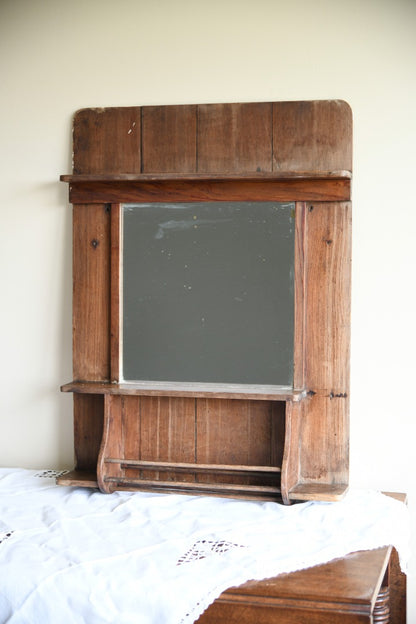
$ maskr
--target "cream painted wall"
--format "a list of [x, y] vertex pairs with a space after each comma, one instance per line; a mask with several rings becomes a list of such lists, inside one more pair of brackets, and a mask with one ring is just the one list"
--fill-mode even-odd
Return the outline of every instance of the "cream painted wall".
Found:
[[[59, 385], [71, 379], [71, 226], [66, 187], [57, 181], [61, 173], [70, 173], [71, 115], [81, 107], [187, 103], [341, 98], [349, 101], [354, 113], [354, 181], [351, 448], [351, 483], [356, 486], [408, 492], [413, 525], [416, 519], [416, 410], [413, 398], [415, 379], [415, 324], [416, 210], [414, 195], [416, 124], [416, 2], [412, 0], [291, 0], [118, 0], [0, 0], [0, 69], [1, 273], [1, 356], [0, 465], [39, 468], [72, 466], [72, 398], [59, 394]], [[409, 624], [416, 623], [416, 565], [414, 556], [409, 575]]]

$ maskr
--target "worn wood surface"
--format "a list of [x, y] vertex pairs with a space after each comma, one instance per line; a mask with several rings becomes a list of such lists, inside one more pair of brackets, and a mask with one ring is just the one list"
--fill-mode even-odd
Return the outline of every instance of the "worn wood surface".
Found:
[[144, 173], [149, 172], [153, 174], [159, 172], [179, 173], [183, 174], [197, 171], [197, 123], [198, 107], [194, 105], [185, 105], [181, 106], [148, 106], [142, 108], [142, 129], [143, 147], [141, 171]]
[[83, 109], [77, 112], [74, 118], [74, 174], [93, 173], [106, 174], [152, 172], [202, 172], [219, 173], [248, 171], [252, 172], [285, 171], [331, 171], [352, 169], [352, 116], [349, 105], [342, 101], [323, 101], [186, 105]]
[[141, 107], [124, 107], [122, 108], [89, 108], [78, 111], [74, 116], [73, 133], [73, 173], [100, 173], [104, 174], [123, 173], [136, 173], [141, 171]]
[[306, 102], [274, 102], [273, 107], [273, 169], [297, 171], [315, 169], [330, 170], [334, 171], [341, 169], [352, 171], [352, 113], [348, 104], [340, 100], [319, 100]]
[[[281, 467], [284, 441], [284, 402], [241, 401], [218, 399], [197, 399], [197, 424], [196, 428], [198, 459], [203, 463], [261, 465]], [[199, 482], [230, 483], [245, 483], [249, 485], [273, 485], [280, 488], [280, 474], [271, 477], [266, 475], [248, 477], [244, 476], [228, 477], [219, 470], [217, 475], [200, 475]]]
[[259, 172], [272, 170], [272, 103], [253, 103], [237, 104], [198, 105], [198, 171], [203, 172], [218, 173], [255, 171]]
[[73, 374], [75, 380], [108, 380], [110, 373], [110, 313], [110, 215], [106, 205], [74, 205], [73, 210]]

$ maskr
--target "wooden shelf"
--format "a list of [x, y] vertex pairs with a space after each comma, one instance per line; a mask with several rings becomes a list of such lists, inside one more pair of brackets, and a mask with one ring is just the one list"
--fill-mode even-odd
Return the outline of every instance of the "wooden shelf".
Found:
[[59, 180], [69, 183], [69, 201], [74, 204], [147, 202], [152, 201], [183, 201], [187, 202], [210, 201], [345, 201], [350, 199], [351, 191], [351, 172], [347, 171], [278, 171], [272, 172], [233, 173], [228, 174], [200, 173], [177, 174], [173, 173], [154, 174], [84, 174], [62, 175]]
[[76, 470], [73, 470], [57, 478], [56, 480], [59, 485], [68, 486], [87, 487], [94, 488], [98, 489], [97, 477], [95, 473]]
[[294, 389], [284, 386], [258, 385], [232, 384], [185, 383], [171, 382], [128, 382], [124, 383], [82, 382], [73, 381], [60, 387], [62, 391], [84, 394], [119, 395], [142, 396], [160, 396], [206, 398], [218, 398], [260, 400], [273, 400], [298, 402], [307, 397], [307, 391], [303, 389]]
[[203, 181], [234, 180], [238, 181], [251, 180], [265, 180], [280, 181], [288, 179], [318, 180], [333, 179], [351, 179], [352, 175], [350, 171], [340, 170], [342, 171], [285, 171], [263, 172], [228, 173], [141, 173], [97, 174], [64, 174], [59, 177], [62, 182], [73, 183], [102, 182], [162, 182], [178, 180], [179, 181]]

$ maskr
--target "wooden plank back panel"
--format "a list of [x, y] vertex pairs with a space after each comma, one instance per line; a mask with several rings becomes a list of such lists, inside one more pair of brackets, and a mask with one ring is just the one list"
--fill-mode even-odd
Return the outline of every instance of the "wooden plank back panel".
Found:
[[74, 117], [74, 174], [101, 174], [153, 172], [190, 172], [195, 171], [216, 173], [283, 170], [288, 171], [328, 171], [352, 169], [352, 116], [350, 107], [345, 102], [337, 100], [315, 101], [214, 104], [81, 109]]
[[[138, 459], [145, 460], [179, 462], [196, 462], [195, 435], [195, 398], [145, 397], [141, 397], [140, 416], [140, 439]], [[147, 470], [142, 474], [142, 478], [152, 479], [187, 481], [194, 480], [194, 474], [185, 472], [177, 473], [164, 472], [157, 474]]]
[[[135, 396], [128, 397], [122, 396], [122, 403], [123, 441], [123, 453], [122, 457], [130, 459], [140, 459], [141, 424], [140, 414], [141, 412], [141, 397]], [[135, 479], [138, 475], [137, 470], [133, 470], [126, 468], [124, 471], [125, 477]]]
[[142, 172], [161, 173], [193, 173], [197, 171], [196, 137], [197, 133], [197, 107], [193, 105], [183, 106], [148, 106], [142, 108]]
[[244, 103], [240, 104], [211, 104], [198, 106], [198, 172], [205, 173], [256, 172], [268, 172], [272, 170], [272, 105], [268, 103]]
[[110, 219], [109, 212], [104, 205], [94, 204], [92, 205], [74, 205], [73, 212], [73, 374], [75, 380], [103, 381], [109, 380], [110, 372]]
[[73, 128], [73, 172], [79, 174], [87, 174], [100, 173], [105, 174], [128, 173], [139, 173], [141, 169], [141, 107], [123, 107], [119, 108], [90, 108], [80, 110], [75, 114]]
[[[198, 462], [215, 464], [281, 466], [283, 443], [282, 430], [284, 426], [284, 403], [257, 401], [216, 399], [197, 399], [197, 452]], [[275, 484], [277, 477], [269, 479], [265, 476], [260, 477], [246, 476], [199, 475], [199, 482], [207, 481], [219, 483], [240, 483], [256, 485], [265, 484]]]
[[340, 100], [320, 101], [276, 102], [273, 105], [273, 170], [296, 171], [325, 171], [352, 170], [352, 113], [348, 104]]
[[104, 396], [100, 395], [84, 395], [74, 394], [73, 398], [74, 416], [74, 442], [76, 469], [78, 470], [95, 473], [96, 469], [103, 429]]

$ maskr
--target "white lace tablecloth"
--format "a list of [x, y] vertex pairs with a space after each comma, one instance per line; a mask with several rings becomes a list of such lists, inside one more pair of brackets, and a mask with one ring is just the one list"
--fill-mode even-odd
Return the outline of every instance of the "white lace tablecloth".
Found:
[[121, 492], [105, 495], [93, 490], [55, 486], [54, 471], [34, 471], [19, 469], [0, 469], [0, 623], [17, 624], [190, 624], [226, 589], [252, 579], [260, 579], [326, 562], [354, 551], [393, 545], [398, 550], [403, 571], [408, 558], [409, 516], [404, 504], [375, 491], [351, 491], [343, 501], [335, 503], [310, 502], [288, 506], [270, 502], [252, 502], [197, 496]]

